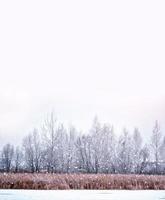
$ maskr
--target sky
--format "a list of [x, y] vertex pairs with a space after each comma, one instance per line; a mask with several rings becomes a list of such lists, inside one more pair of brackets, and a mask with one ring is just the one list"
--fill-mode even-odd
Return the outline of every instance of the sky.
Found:
[[67, 1], [62, 0], [58, 1], [45, 0], [11, 1], [8, 0], [0, 2], [0, 145], [9, 142], [17, 143], [35, 127], [40, 127], [46, 115], [53, 110], [54, 110], [58, 120], [62, 122], [67, 126], [74, 125], [85, 133], [90, 127], [96, 114], [101, 122], [107, 122], [114, 125], [117, 135], [125, 127], [132, 132], [134, 127], [139, 127], [143, 136], [147, 138], [151, 134], [155, 119], [160, 122], [161, 130], [165, 132], [165, 92], [164, 88], [165, 82], [165, 11], [165, 1], [142, 0], [136, 1], [109, 1], [99, 0]]

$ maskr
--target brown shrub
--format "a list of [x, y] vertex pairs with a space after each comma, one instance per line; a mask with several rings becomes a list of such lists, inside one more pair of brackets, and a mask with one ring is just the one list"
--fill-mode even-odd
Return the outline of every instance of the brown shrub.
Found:
[[41, 174], [43, 173], [29, 174], [26, 173], [22, 174], [14, 174], [10, 173], [8, 174], [4, 173], [0, 173], [0, 188], [3, 189], [42, 189], [46, 190], [51, 189], [61, 189], [59, 190], [68, 189], [123, 189], [127, 189], [131, 190], [136, 189], [165, 189], [165, 176], [142, 175], [116, 175], [94, 174]]

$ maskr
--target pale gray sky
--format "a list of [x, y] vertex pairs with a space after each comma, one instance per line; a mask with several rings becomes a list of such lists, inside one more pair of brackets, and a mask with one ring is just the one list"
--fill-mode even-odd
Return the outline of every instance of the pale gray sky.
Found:
[[41, 123], [46, 113], [53, 109], [55, 110], [58, 119], [68, 125], [73, 124], [81, 129], [85, 131], [90, 127], [93, 117], [97, 114], [101, 122], [108, 122], [114, 125], [119, 133], [125, 125], [131, 131], [134, 126], [138, 126], [144, 135], [149, 135], [156, 119], [160, 120], [162, 130], [165, 130], [165, 72], [165, 1], [142, 0], [136, 1], [107, 1], [101, 0], [65, 1], [35, 0], [21, 1], [7, 1], [0, 1], [0, 139], [1, 143], [8, 141], [17, 141], [35, 127]]

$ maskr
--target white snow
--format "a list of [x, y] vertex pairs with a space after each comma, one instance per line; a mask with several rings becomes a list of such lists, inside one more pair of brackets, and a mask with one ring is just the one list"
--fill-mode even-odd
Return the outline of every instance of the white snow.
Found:
[[154, 200], [165, 199], [165, 191], [161, 190], [135, 190], [137, 191], [130, 190], [132, 191], [124, 190], [87, 190], [57, 190], [7, 190], [0, 190], [0, 200]]

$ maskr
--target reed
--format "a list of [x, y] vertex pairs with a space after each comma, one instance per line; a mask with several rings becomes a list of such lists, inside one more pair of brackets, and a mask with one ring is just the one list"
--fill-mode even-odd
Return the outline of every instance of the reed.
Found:
[[52, 190], [61, 189], [59, 190], [66, 189], [90, 189], [88, 190], [95, 189], [100, 189], [104, 190], [109, 189], [119, 189], [138, 190], [165, 189], [165, 176], [151, 175], [123, 175], [91, 174], [52, 174], [36, 173], [32, 174], [24, 173], [20, 174], [8, 173], [0, 173], [0, 188], [3, 189], [41, 189], [45, 190], [54, 189]]

